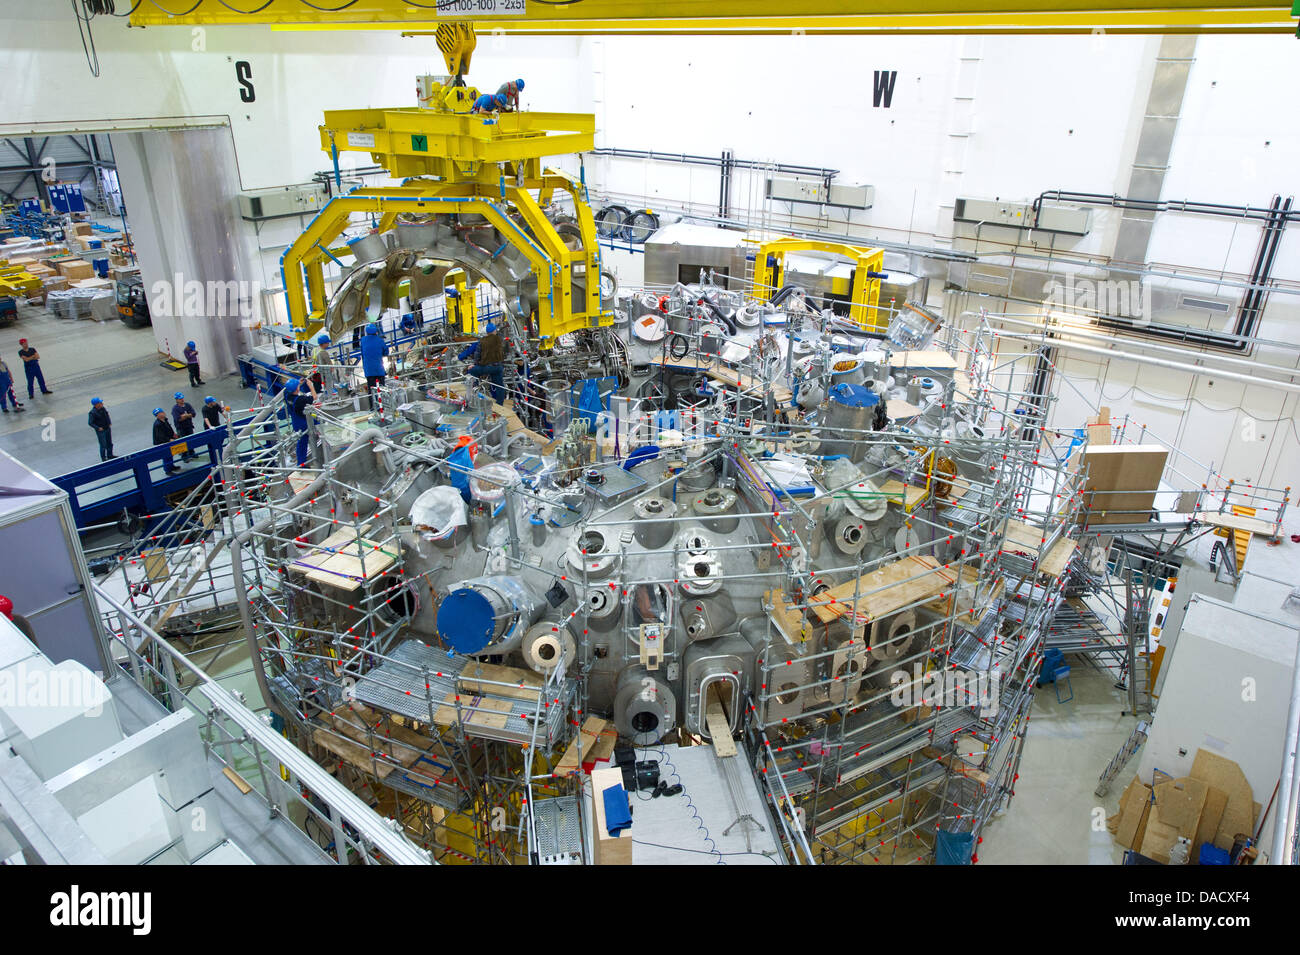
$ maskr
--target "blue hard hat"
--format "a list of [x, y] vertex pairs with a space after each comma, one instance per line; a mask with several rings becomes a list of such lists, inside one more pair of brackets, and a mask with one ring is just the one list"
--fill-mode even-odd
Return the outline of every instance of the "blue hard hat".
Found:
[[208, 403], [213, 403], [217, 400], [211, 396], [207, 396], [204, 400], [205, 404]]
[[94, 405], [98, 405], [103, 403], [101, 398], [97, 397], [93, 397], [91, 400], [92, 407]]
[[183, 392], [177, 391], [179, 392], [174, 393], [174, 398], [178, 400], [182, 400], [186, 397]]
[[506, 108], [509, 104], [508, 99], [503, 94], [498, 94], [494, 96], [495, 105], [499, 108]]
[[297, 391], [301, 380], [297, 378], [293, 378], [288, 380], [285, 386], [287, 391], [292, 392]]
[[366, 329], [366, 334], [372, 335], [376, 335], [380, 334], [380, 330], [378, 324], [372, 322], [367, 324]]
[[190, 348], [194, 348], [195, 346], [195, 342], [191, 340], [187, 342], [187, 347]]
[[154, 408], [152, 414], [156, 416], [164, 413], [164, 409], [160, 407]]
[[317, 337], [317, 343], [323, 345], [330, 343], [331, 339], [328, 335], [323, 334]]
[[486, 332], [489, 334], [494, 333], [497, 329], [496, 323], [489, 321], [486, 326]]
[[519, 90], [523, 90], [525, 86], [525, 81], [521, 78], [515, 81], [516, 88]]

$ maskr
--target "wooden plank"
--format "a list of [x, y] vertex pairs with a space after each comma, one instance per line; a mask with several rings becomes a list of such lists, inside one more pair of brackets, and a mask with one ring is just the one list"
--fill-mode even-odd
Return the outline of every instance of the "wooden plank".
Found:
[[291, 489], [295, 495], [302, 492], [315, 480], [318, 475], [317, 473], [301, 470], [296, 470], [291, 472], [287, 479]]
[[[808, 600], [810, 608], [823, 623], [830, 623], [846, 614], [855, 613], [866, 622], [871, 622], [897, 610], [936, 595], [954, 586], [958, 574], [939, 565], [937, 561], [928, 557], [911, 556], [901, 558]], [[855, 603], [854, 594], [859, 594]]]
[[909, 513], [914, 510], [919, 503], [923, 502], [928, 495], [924, 489], [905, 484], [891, 478], [880, 486], [880, 491], [888, 495], [890, 503], [901, 503], [905, 510]]
[[602, 731], [608, 722], [598, 717], [588, 716], [581, 727], [578, 736], [568, 747], [552, 771], [554, 775], [564, 777], [576, 772], [581, 766], [584, 760], [599, 739]]
[[807, 624], [801, 611], [792, 608], [785, 602], [784, 595], [778, 590], [769, 590], [764, 595], [765, 602], [771, 605], [772, 609], [769, 614], [778, 631], [785, 639], [788, 644], [793, 645], [803, 642], [808, 634]]
[[319, 745], [344, 761], [366, 773], [372, 773], [383, 779], [393, 771], [394, 765], [372, 756], [370, 749], [349, 739], [340, 737], [323, 728], [315, 728], [313, 732], [313, 740]]
[[230, 767], [228, 766], [223, 769], [223, 775], [239, 790], [242, 795], [248, 795], [252, 790], [252, 786]]
[[736, 757], [738, 751], [732, 738], [730, 723], [725, 713], [719, 694], [718, 684], [714, 682], [710, 687], [705, 713], [705, 722], [710, 734], [710, 741], [718, 758]]
[[[1004, 549], [1013, 552], [1037, 555], [1044, 541], [1044, 531], [1042, 527], [1015, 520], [1008, 520]], [[1054, 543], [1041, 560], [1038, 567], [1038, 571], [1054, 578], [1059, 576], [1077, 547], [1077, 543], [1073, 539], [1063, 538]]]
[[617, 745], [618, 735], [617, 729], [613, 724], [609, 724], [604, 727], [599, 738], [593, 746], [583, 765], [609, 759]]
[[903, 400], [899, 399], [889, 399], [886, 403], [887, 412], [890, 419], [897, 420], [916, 417], [922, 413], [922, 409]]

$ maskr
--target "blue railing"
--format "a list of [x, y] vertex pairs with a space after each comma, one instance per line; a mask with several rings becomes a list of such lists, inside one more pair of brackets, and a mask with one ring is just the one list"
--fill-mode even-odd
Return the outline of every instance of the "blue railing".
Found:
[[[68, 494], [76, 525], [81, 530], [117, 519], [124, 511], [154, 519], [170, 511], [168, 496], [189, 490], [204, 482], [220, 463], [222, 450], [229, 432], [228, 424], [197, 432], [164, 445], [157, 445], [53, 478], [52, 482]], [[182, 446], [198, 454], [200, 458], [170, 475], [164, 471], [164, 461], [172, 458]], [[252, 419], [252, 415], [234, 423], [236, 430]]]

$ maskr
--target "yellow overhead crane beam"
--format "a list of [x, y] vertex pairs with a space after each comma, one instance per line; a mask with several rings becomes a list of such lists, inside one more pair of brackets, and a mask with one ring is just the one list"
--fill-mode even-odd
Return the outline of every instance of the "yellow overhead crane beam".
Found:
[[785, 268], [785, 254], [792, 252], [810, 252], [831, 254], [845, 258], [855, 264], [850, 294], [850, 317], [864, 328], [873, 331], [884, 332], [888, 324], [878, 307], [883, 269], [884, 249], [868, 248], [827, 241], [790, 238], [782, 238], [761, 243], [755, 257], [753, 295], [759, 301], [767, 301], [782, 287]]
[[299, 0], [272, 0], [244, 14], [237, 3], [201, 0], [183, 15], [168, 13], [169, 4], [143, 0], [129, 19], [135, 26], [270, 24], [293, 28], [394, 29], [433, 31], [440, 22], [467, 21], [487, 30], [524, 34], [780, 34], [798, 30], [811, 33], [867, 34], [876, 33], [948, 34], [959, 33], [1296, 33], [1295, 15], [1287, 4], [1245, 0], [1185, 0], [1110, 0], [1102, 10], [1083, 0], [973, 0], [670, 0], [585, 0], [562, 4], [525, 0], [360, 0], [331, 9]]

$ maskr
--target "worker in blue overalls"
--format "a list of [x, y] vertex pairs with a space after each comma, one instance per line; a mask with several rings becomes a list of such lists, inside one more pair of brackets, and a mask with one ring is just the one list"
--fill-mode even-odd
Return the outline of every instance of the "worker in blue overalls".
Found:
[[305, 378], [300, 381], [296, 379], [290, 381], [286, 387], [286, 392], [291, 426], [298, 436], [296, 447], [296, 459], [299, 467], [306, 466], [309, 447], [309, 436], [307, 428], [306, 411], [316, 401], [316, 393], [309, 378]]
[[389, 353], [377, 323], [369, 323], [360, 345], [362, 366], [367, 385], [367, 391], [371, 396], [372, 408], [374, 404], [374, 389], [376, 385], [381, 385], [385, 382], [386, 372], [384, 359]]
[[467, 371], [467, 375], [481, 379], [486, 378], [490, 380], [493, 399], [499, 403], [504, 402], [506, 394], [504, 383], [503, 365], [505, 356], [505, 346], [495, 324], [489, 322], [486, 327], [486, 334], [477, 341], [471, 343], [459, 353], [458, 358], [463, 361], [474, 361], [472, 365]]
[[[196, 412], [193, 406], [187, 402], [184, 393], [179, 391], [174, 394], [175, 402], [171, 410], [172, 417], [177, 436], [183, 438], [194, 434]], [[182, 454], [182, 461], [191, 461], [197, 459], [197, 454], [187, 441], [186, 449]]]
[[509, 111], [509, 102], [504, 95], [494, 94], [482, 94], [474, 101], [473, 113], [484, 113], [504, 111]]

